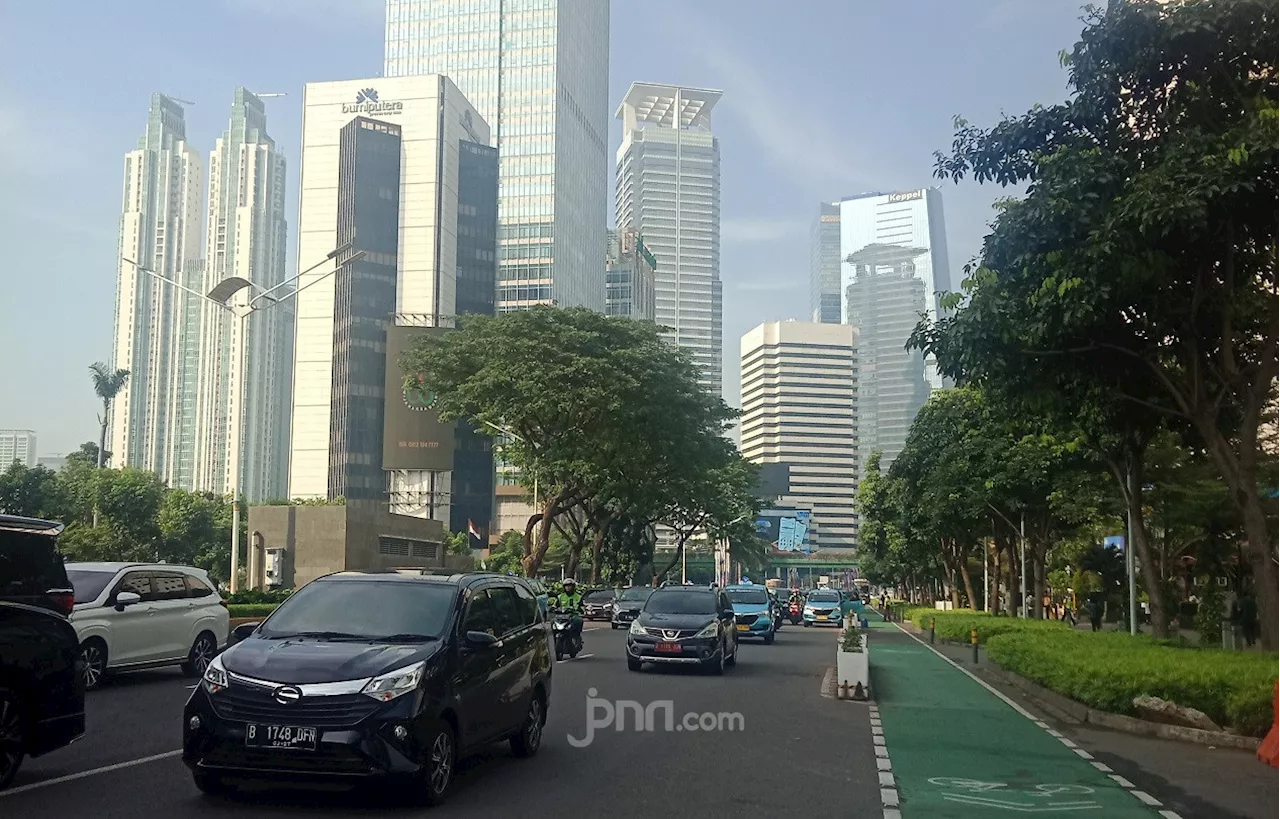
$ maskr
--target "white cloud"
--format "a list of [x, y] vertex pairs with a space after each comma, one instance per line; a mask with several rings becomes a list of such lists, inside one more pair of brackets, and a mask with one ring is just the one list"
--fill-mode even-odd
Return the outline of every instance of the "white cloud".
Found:
[[721, 218], [721, 238], [724, 243], [770, 242], [788, 239], [802, 238], [808, 235], [809, 225], [805, 220], [744, 217], [746, 218]]

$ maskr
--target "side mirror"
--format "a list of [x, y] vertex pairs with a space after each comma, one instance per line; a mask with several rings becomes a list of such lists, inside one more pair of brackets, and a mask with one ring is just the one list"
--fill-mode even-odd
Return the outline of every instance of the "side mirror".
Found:
[[116, 595], [114, 608], [118, 611], [124, 611], [126, 607], [141, 602], [141, 597], [137, 593], [131, 592], [120, 592]]
[[486, 649], [494, 647], [499, 642], [497, 638], [487, 632], [477, 631], [468, 631], [465, 636], [465, 646], [472, 649]]
[[233, 645], [243, 641], [253, 634], [261, 624], [260, 622], [242, 623], [231, 630], [229, 643]]
[[722, 618], [727, 619], [734, 619], [736, 615], [732, 608], [729, 608], [722, 611], [721, 614]]

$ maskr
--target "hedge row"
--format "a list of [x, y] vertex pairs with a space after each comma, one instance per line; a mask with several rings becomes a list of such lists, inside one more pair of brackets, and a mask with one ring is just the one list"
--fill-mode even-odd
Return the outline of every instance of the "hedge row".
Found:
[[994, 616], [984, 611], [958, 610], [942, 611], [926, 608], [915, 608], [906, 610], [905, 617], [927, 634], [932, 619], [935, 623], [935, 634], [938, 639], [950, 641], [968, 643], [971, 637], [971, 630], [977, 629], [979, 642], [985, 644], [989, 638], [1002, 634], [1031, 632], [1035, 633], [1068, 631], [1061, 621], [1037, 620]]
[[250, 604], [229, 604], [228, 607], [231, 619], [244, 618], [263, 617], [264, 618], [277, 608], [278, 604], [274, 603], [254, 603]]
[[987, 645], [989, 657], [1005, 669], [1084, 704], [1107, 712], [1134, 715], [1133, 698], [1148, 695], [1200, 710], [1218, 724], [1246, 736], [1264, 736], [1272, 724], [1278, 660], [1277, 654], [1172, 647], [1120, 632], [1098, 633], [1043, 629], [1035, 633], [1014, 631], [993, 635]]

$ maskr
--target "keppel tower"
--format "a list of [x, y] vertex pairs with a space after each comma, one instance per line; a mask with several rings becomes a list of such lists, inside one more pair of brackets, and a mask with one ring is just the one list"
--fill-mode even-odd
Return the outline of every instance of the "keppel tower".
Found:
[[690, 352], [702, 371], [702, 384], [717, 397], [722, 393], [723, 338], [722, 287], [720, 277], [720, 159], [718, 140], [712, 132], [710, 113], [723, 94], [719, 91], [673, 85], [633, 83], [616, 113], [623, 123], [622, 142], [616, 157], [616, 207], [618, 228], [636, 230], [657, 261], [655, 318], [658, 325], [668, 328], [668, 338]]
[[604, 310], [604, 284], [600, 268], [600, 249], [605, 243], [608, 177], [607, 142], [610, 3], [606, 0], [471, 0], [467, 3], [438, 0], [387, 0], [384, 76], [391, 78], [431, 74], [448, 75], [491, 127], [491, 143], [500, 154], [499, 257], [496, 307], [500, 313], [544, 303]]

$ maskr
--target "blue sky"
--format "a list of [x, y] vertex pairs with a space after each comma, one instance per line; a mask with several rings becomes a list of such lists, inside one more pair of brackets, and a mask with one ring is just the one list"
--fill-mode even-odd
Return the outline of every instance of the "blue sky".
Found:
[[[1066, 96], [1066, 77], [1056, 54], [1073, 45], [1082, 27], [1078, 0], [613, 0], [609, 114], [632, 81], [669, 82], [724, 90], [712, 119], [722, 152], [722, 279], [724, 283], [725, 399], [736, 404], [738, 338], [761, 321], [808, 317], [809, 225], [820, 201], [872, 190], [939, 184], [943, 189], [953, 278], [980, 246], [998, 189], [934, 182], [932, 152], [950, 145], [952, 116], [959, 114], [979, 125]], [[123, 155], [142, 134], [150, 92], [159, 91], [197, 103], [187, 111], [189, 140], [206, 155], [224, 128], [234, 86], [290, 95], [268, 101], [269, 129], [290, 160], [290, 241], [295, 223], [301, 92], [304, 82], [378, 76], [382, 63], [383, 0], [207, 0], [203, 2], [57, 0], [4, 4], [0, 12], [0, 242], [4, 251], [0, 311], [0, 426], [36, 429], [41, 454], [66, 452], [96, 437], [96, 406], [86, 366], [111, 357], [115, 263]], [[620, 123], [611, 119], [611, 151], [620, 143]]]

